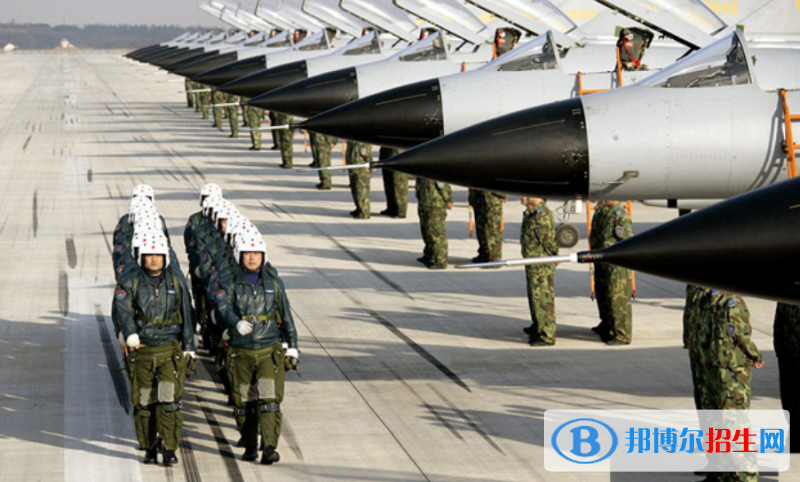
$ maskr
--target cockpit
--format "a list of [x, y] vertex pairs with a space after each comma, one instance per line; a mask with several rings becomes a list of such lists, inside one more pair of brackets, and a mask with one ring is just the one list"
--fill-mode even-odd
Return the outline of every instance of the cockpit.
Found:
[[448, 56], [449, 43], [443, 34], [439, 31], [412, 45], [400, 52], [395, 56], [400, 62], [416, 62], [425, 61], [446, 60]]
[[650, 87], [673, 88], [699, 88], [718, 87], [749, 84], [754, 83], [748, 56], [748, 52], [741, 32], [737, 31], [705, 48], [695, 52], [683, 59], [655, 74], [641, 81], [637, 85]]
[[488, 64], [478, 69], [484, 71], [503, 71], [507, 72], [516, 71], [552, 70], [560, 68], [557, 57], [558, 50], [549, 31], [488, 63]]
[[336, 33], [334, 29], [324, 29], [308, 37], [294, 46], [294, 50], [305, 51], [313, 51], [330, 49]]
[[279, 32], [272, 36], [261, 44], [262, 47], [269, 48], [287, 48], [292, 46], [292, 37], [290, 32]]
[[347, 56], [376, 55], [381, 53], [382, 48], [382, 44], [377, 31], [373, 31], [350, 43], [342, 49], [342, 55]]

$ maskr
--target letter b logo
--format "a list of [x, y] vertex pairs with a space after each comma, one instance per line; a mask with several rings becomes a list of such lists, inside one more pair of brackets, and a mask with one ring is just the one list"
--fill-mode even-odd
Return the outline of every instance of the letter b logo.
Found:
[[[571, 429], [573, 443], [570, 452], [579, 457], [591, 457], [599, 453], [601, 449], [601, 445], [597, 441], [599, 434], [596, 428], [583, 425]], [[583, 451], [585, 445], [588, 451]]]

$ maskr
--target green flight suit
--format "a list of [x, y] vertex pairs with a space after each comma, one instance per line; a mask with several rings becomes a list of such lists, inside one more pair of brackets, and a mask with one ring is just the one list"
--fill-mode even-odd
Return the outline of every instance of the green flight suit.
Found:
[[[232, 281], [216, 295], [222, 321], [231, 336], [228, 357], [228, 372], [232, 390], [237, 425], [246, 447], [256, 447], [259, 429], [264, 439], [264, 445], [276, 448], [280, 437], [282, 417], [280, 405], [284, 397], [285, 353], [280, 341], [287, 344], [289, 348], [297, 348], [297, 333], [285, 287], [272, 266], [268, 265], [261, 269], [256, 285], [249, 283], [241, 269], [237, 271]], [[241, 319], [253, 324], [253, 331], [246, 335], [240, 334], [236, 327]]]
[[163, 278], [150, 278], [141, 271], [125, 279], [115, 290], [114, 306], [123, 336], [126, 340], [133, 334], [139, 335], [142, 346], [129, 354], [127, 364], [132, 385], [132, 398], [137, 438], [141, 447], [147, 449], [155, 449], [159, 434], [164, 439], [165, 450], [178, 450], [183, 419], [180, 409], [187, 361], [183, 351], [195, 351], [194, 328], [189, 289], [181, 274], [165, 267]]

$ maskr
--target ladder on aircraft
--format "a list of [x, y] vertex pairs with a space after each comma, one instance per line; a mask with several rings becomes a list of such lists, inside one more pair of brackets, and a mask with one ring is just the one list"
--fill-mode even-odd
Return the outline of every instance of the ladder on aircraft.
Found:
[[781, 88], [780, 93], [783, 108], [785, 128], [785, 132], [784, 149], [787, 156], [788, 174], [789, 178], [793, 178], [797, 176], [797, 169], [796, 160], [797, 150], [800, 150], [800, 145], [794, 144], [793, 135], [793, 130], [792, 121], [800, 121], [800, 115], [791, 115], [786, 98], [786, 90]]
[[[592, 248], [590, 240], [591, 230], [591, 221], [593, 208], [591, 202], [587, 200], [585, 202], [587, 217], [587, 241], [590, 252]], [[612, 89], [583, 89], [581, 72], [577, 72], [578, 95], [581, 96], [588, 94], [603, 92]], [[593, 302], [596, 298], [594, 267], [594, 263], [589, 263], [590, 277], [590, 297]], [[619, 49], [616, 49], [617, 67], [617, 87], [623, 87], [622, 64]], [[632, 292], [632, 299], [636, 299], [636, 273], [631, 270]], [[633, 222], [632, 209], [632, 201], [628, 200], [625, 206], [632, 223]]]

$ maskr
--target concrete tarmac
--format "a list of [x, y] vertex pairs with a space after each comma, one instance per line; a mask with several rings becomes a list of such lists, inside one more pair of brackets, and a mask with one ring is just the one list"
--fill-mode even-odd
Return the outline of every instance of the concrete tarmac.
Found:
[[[269, 150], [268, 132], [261, 152], [251, 152], [246, 130], [236, 140], [187, 107], [182, 82], [151, 67], [124, 60], [119, 52], [17, 53], [0, 56], [0, 216], [0, 403], [0, 481], [231, 481], [470, 481], [692, 481], [700, 478], [689, 474], [550, 473], [544, 469], [543, 418], [547, 409], [694, 409], [688, 355], [681, 343], [684, 285], [639, 274], [632, 346], [606, 347], [589, 329], [598, 323], [597, 308], [590, 298], [587, 266], [560, 266], [557, 275], [558, 343], [554, 347], [531, 348], [521, 330], [530, 323], [523, 270], [428, 271], [415, 261], [422, 249], [413, 191], [406, 220], [376, 215], [385, 205], [380, 175], [373, 176], [372, 220], [354, 220], [346, 173], [335, 173], [333, 191], [316, 191], [316, 174], [279, 169], [280, 153]], [[127, 383], [110, 320], [113, 279], [109, 239], [120, 216], [126, 212], [131, 186], [143, 182], [152, 185], [184, 268], [188, 265], [181, 238], [186, 219], [199, 209], [198, 190], [205, 182], [216, 182], [265, 235], [271, 260], [284, 278], [299, 327], [301, 372], [288, 374], [280, 464], [268, 467], [241, 461], [234, 420], [208, 358], [186, 387], [184, 438], [176, 467], [144, 466], [136, 448]], [[778, 375], [772, 342], [774, 303], [748, 298], [756, 341], [768, 365], [754, 375], [752, 409], [780, 409]], [[477, 241], [469, 236], [466, 189], [455, 188], [456, 204], [448, 219], [451, 264], [465, 263], [476, 254]], [[518, 258], [522, 206], [513, 198], [506, 208], [506, 258]], [[675, 212], [634, 205], [637, 233], [675, 216]], [[300, 134], [295, 137], [296, 166], [311, 162]], [[800, 480], [797, 469], [762, 480]], [[573, 219], [585, 234], [585, 215]], [[340, 146], [335, 149], [334, 164], [342, 162]]]

